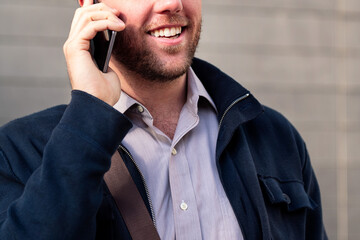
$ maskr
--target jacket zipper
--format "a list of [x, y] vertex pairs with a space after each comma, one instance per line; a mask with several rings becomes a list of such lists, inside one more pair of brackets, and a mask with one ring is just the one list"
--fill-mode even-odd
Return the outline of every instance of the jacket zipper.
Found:
[[[225, 116], [234, 105], [245, 99], [250, 96], [250, 93], [246, 93], [246, 94], [238, 98], [231, 103], [226, 109], [220, 120], [218, 127], [219, 131], [220, 129], [220, 128]], [[245, 239], [244, 230], [243, 232], [243, 227], [241, 225], [240, 221], [238, 221], [240, 229], [241, 232], [244, 239]], [[224, 185], [222, 181], [223, 180], [221, 180], [223, 187]]]
[[150, 196], [149, 191], [147, 185], [145, 181], [145, 179], [138, 165], [135, 161], [132, 156], [128, 151], [126, 148], [121, 145], [118, 147], [125, 152], [130, 158], [134, 164], [140, 174], [142, 180], [146, 193], [149, 203], [153, 222], [155, 229], [157, 229], [156, 225], [156, 221], [154, 211], [152, 202]]
[[234, 105], [250, 96], [250, 93], [246, 93], [246, 94], [238, 98], [229, 105], [228, 108], [227, 108], [222, 116], [218, 126], [219, 130], [220, 128], [225, 116], [228, 112]]

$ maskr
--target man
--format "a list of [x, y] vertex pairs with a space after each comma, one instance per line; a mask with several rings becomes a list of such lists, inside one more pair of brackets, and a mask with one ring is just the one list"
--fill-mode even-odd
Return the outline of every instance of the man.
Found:
[[[128, 229], [103, 180], [104, 173], [109, 169], [111, 156], [118, 149], [148, 209], [160, 238], [168, 239], [327, 239], [323, 225], [319, 190], [304, 143], [292, 125], [278, 113], [261, 105], [246, 89], [211, 65], [193, 57], [199, 39], [201, 24], [201, 0], [150, 0], [146, 1], [106, 0], [99, 4], [93, 4], [92, 0], [79, 0], [81, 7], [76, 11], [68, 39], [63, 47], [73, 90], [70, 105], [55, 107], [12, 122], [2, 127], [0, 134], [0, 239], [131, 239]], [[89, 52], [91, 39], [99, 32], [107, 29], [118, 31], [109, 72], [105, 74], [98, 70]]]

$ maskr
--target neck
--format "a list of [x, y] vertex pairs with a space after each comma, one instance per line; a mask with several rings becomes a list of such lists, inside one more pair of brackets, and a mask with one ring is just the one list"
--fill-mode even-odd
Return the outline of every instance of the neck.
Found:
[[186, 74], [174, 80], [161, 82], [155, 81], [151, 81], [141, 78], [139, 75], [125, 71], [117, 64], [111, 63], [110, 67], [113, 69], [120, 79], [122, 91], [126, 92], [130, 96], [142, 104], [148, 109], [154, 120], [154, 125], [167, 135], [168, 137], [172, 139], [174, 135], [181, 110], [186, 101], [187, 87]]

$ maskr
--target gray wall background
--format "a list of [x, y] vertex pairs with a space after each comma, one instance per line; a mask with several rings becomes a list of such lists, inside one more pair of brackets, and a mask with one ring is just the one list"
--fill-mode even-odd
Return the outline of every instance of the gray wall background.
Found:
[[[280, 111], [296, 126], [306, 141], [322, 191], [323, 206], [325, 222], [330, 239], [360, 239], [360, 149], [358, 145], [360, 141], [360, 80], [360, 0], [221, 0], [203, 0], [203, 35], [197, 55], [215, 64], [235, 78], [254, 93], [263, 103]], [[74, 10], [77, 6], [76, 0], [16, 0], [0, 0], [0, 125], [10, 120], [48, 107], [69, 101], [70, 90], [62, 48], [68, 33]]]

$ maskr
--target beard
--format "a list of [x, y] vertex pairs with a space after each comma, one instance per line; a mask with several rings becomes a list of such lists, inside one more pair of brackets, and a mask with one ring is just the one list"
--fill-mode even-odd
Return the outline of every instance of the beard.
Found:
[[[201, 20], [197, 23], [188, 24], [185, 29], [191, 36], [186, 45], [171, 46], [163, 47], [161, 50], [170, 55], [174, 55], [182, 51], [185, 51], [185, 55], [179, 63], [165, 62], [162, 58], [161, 54], [156, 54], [147, 43], [145, 39], [140, 37], [143, 34], [139, 34], [130, 25], [122, 32], [117, 34], [114, 45], [112, 56], [117, 62], [124, 66], [127, 70], [132, 72], [149, 81], [156, 82], [168, 82], [176, 79], [184, 75], [190, 67], [200, 38], [201, 26]], [[174, 17], [169, 17], [168, 22], [173, 23], [179, 23], [183, 17], [172, 16]], [[146, 32], [146, 29], [141, 29], [140, 33]]]

